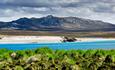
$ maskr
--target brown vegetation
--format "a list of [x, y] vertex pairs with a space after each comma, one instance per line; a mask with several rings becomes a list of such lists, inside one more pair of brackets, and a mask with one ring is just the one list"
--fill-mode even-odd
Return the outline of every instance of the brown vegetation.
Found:
[[29, 35], [42, 36], [61, 36], [74, 37], [100, 37], [111, 38], [115, 38], [115, 32], [55, 32], [41, 31], [25, 31], [11, 30], [7, 31], [9, 30], [4, 31], [6, 30], [2, 31], [1, 29], [0, 34], [3, 35]]

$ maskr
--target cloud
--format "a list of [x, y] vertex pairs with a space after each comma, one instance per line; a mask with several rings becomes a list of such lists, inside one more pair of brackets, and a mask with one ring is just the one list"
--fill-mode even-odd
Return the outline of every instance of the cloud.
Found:
[[115, 0], [1, 0], [0, 3], [0, 21], [7, 21], [11, 20], [9, 21], [22, 17], [40, 17], [45, 16], [49, 14], [51, 14], [57, 16], [76, 16], [78, 17], [91, 19], [98, 20], [102, 20], [108, 22], [115, 23], [114, 17], [115, 15]]

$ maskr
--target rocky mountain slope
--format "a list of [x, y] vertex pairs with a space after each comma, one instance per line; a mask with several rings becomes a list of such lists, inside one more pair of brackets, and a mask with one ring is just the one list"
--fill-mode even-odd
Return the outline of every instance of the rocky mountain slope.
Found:
[[86, 19], [75, 17], [57, 17], [50, 15], [48, 15], [48, 16], [40, 18], [20, 18], [20, 19], [9, 22], [0, 22], [0, 29], [5, 30], [39, 30], [54, 31], [61, 31], [59, 30], [68, 31], [80, 31], [78, 30], [86, 31], [95, 30], [106, 31], [106, 30], [108, 31], [115, 30], [115, 25], [113, 25], [113, 24], [101, 21]]

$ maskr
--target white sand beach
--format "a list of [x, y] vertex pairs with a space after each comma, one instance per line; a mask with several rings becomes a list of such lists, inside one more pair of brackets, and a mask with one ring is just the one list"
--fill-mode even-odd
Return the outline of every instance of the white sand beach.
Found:
[[[0, 36], [1, 39], [0, 40], [1, 45], [3, 42], [3, 44], [8, 43], [61, 43], [63, 40], [64, 39], [60, 36]], [[76, 38], [77, 40], [77, 42], [84, 42], [97, 41], [110, 40], [115, 40], [115, 38]]]
[[62, 41], [62, 38], [57, 36], [2, 36], [1, 40], [0, 38], [0, 43], [53, 43], [51, 42], [55, 43], [58, 43]]
[[80, 42], [85, 42], [98, 41], [104, 41], [115, 40], [115, 38], [75, 38]]

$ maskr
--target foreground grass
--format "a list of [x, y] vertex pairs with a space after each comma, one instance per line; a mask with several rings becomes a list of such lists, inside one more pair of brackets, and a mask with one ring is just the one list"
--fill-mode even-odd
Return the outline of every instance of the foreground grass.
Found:
[[23, 50], [15, 51], [4, 49], [0, 49], [0, 70], [115, 70], [115, 50], [99, 50], [101, 49], [97, 50], [54, 50], [44, 47], [46, 48], [40, 48], [32, 50]]

